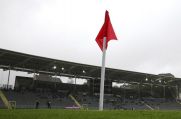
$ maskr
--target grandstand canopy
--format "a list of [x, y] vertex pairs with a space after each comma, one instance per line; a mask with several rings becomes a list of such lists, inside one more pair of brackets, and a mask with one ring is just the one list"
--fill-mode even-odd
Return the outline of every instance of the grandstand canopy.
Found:
[[[31, 73], [40, 73], [52, 75], [62, 76], [73, 77], [89, 79], [100, 79], [101, 69], [101, 67], [97, 66], [90, 65], [77, 63], [60, 60], [43, 57], [17, 52], [12, 51], [3, 49], [0, 49], [0, 68], [6, 70], [10, 69], [11, 70], [23, 71]], [[123, 70], [110, 68], [106, 68], [106, 80], [110, 80], [118, 82], [157, 82], [159, 78], [160, 79], [164, 79], [169, 78], [170, 80], [170, 77], [165, 77], [161, 75], [159, 75], [149, 74], [136, 72]]]

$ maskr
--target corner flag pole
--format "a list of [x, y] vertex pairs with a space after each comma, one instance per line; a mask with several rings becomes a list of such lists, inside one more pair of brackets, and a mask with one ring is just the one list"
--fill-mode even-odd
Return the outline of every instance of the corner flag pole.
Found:
[[105, 65], [106, 51], [106, 37], [104, 37], [103, 40], [103, 46], [102, 61], [101, 75], [101, 79], [100, 92], [99, 106], [99, 110], [102, 111], [103, 109], [104, 95], [104, 87], [105, 73]]
[[99, 108], [100, 112], [101, 111], [103, 110], [104, 94], [104, 88], [105, 72], [105, 63], [106, 51], [108, 44], [109, 41], [112, 40], [117, 40], [117, 37], [116, 36], [110, 20], [109, 13], [106, 9], [105, 16], [105, 20], [103, 25], [96, 38], [96, 41], [98, 45], [102, 51], [102, 62], [101, 75], [100, 90]]

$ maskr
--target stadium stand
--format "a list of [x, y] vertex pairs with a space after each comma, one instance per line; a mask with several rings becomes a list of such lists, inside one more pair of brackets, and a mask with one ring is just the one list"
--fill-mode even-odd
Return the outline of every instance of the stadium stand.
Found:
[[[100, 78], [100, 74], [101, 68], [97, 66], [76, 63], [42, 57], [1, 49], [0, 50], [0, 69], [12, 71], [22, 71], [34, 74], [34, 77], [23, 77], [17, 76], [15, 80], [15, 84], [14, 88], [8, 84], [1, 87], [3, 93], [11, 104], [15, 104], [16, 108], [36, 108], [36, 101], [40, 102], [38, 108], [48, 108], [48, 102], [50, 102], [51, 108], [65, 108], [80, 109], [79, 103], [83, 107], [90, 109], [98, 109], [99, 101]], [[181, 78], [176, 78], [170, 74], [162, 74], [156, 75], [116, 69], [106, 68], [105, 90], [104, 101], [104, 108], [106, 109], [137, 110], [141, 109], [146, 110], [160, 109], [171, 110], [176, 109], [180, 110], [181, 106], [180, 102], [181, 96], [179, 95], [181, 92]], [[64, 83], [58, 78], [52, 76], [57, 76], [84, 79], [88, 82], [82, 85], [68, 83]], [[0, 109], [5, 107], [0, 99]], [[116, 85], [112, 86], [114, 82]]]
[[[9, 101], [14, 101], [16, 104], [16, 108], [36, 108], [36, 101], [39, 100], [39, 108], [48, 108], [47, 102], [50, 101], [51, 103], [51, 108], [78, 109], [86, 105], [86, 108], [91, 109], [98, 109], [99, 101], [99, 91], [95, 89], [99, 87], [98, 83], [92, 83], [92, 81], [88, 81], [88, 83], [83, 85], [70, 84], [66, 83], [62, 83], [59, 79], [51, 80], [51, 76], [44, 75], [43, 77], [49, 77], [43, 81], [42, 76], [34, 78], [17, 76], [15, 82], [14, 90], [10, 89], [2, 89], [4, 94]], [[153, 92], [151, 96], [149, 89], [140, 91], [141, 95], [135, 90], [135, 86], [128, 85], [123, 87], [113, 87], [110, 82], [106, 83], [108, 91], [107, 90], [104, 96], [104, 109], [111, 109], [134, 110], [153, 110], [157, 109], [166, 110], [173, 110], [177, 109], [177, 110], [181, 109], [181, 104], [177, 102], [177, 100], [172, 95], [172, 90], [168, 90], [171, 88], [167, 88], [167, 92], [164, 99], [157, 96], [163, 93], [158, 91], [157, 92], [158, 88], [152, 89]], [[0, 101], [1, 108], [4, 108], [2, 101]], [[111, 88], [108, 87], [111, 86]], [[72, 99], [73, 96], [73, 101]], [[94, 92], [93, 91], [94, 88]]]

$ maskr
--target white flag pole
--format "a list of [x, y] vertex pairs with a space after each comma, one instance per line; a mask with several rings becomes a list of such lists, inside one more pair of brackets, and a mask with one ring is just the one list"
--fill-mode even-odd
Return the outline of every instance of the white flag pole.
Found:
[[105, 73], [105, 64], [106, 50], [106, 37], [104, 37], [103, 40], [103, 48], [102, 61], [101, 76], [100, 92], [99, 106], [99, 110], [102, 111], [103, 109], [104, 95], [104, 87]]

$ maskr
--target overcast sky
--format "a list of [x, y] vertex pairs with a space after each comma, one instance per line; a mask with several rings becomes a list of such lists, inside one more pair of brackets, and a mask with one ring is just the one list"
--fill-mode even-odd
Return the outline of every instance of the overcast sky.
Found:
[[155, 74], [164, 73], [171, 73], [177, 77], [181, 77], [181, 4], [181, 0], [0, 0], [0, 48], [26, 53], [41, 56], [62, 60], [94, 65], [101, 66], [102, 53], [95, 41], [95, 39], [104, 21], [105, 10], [107, 9], [110, 15], [111, 21], [118, 39], [118, 41], [110, 41], [107, 51], [106, 62], [107, 67], [126, 70], [149, 73]]

